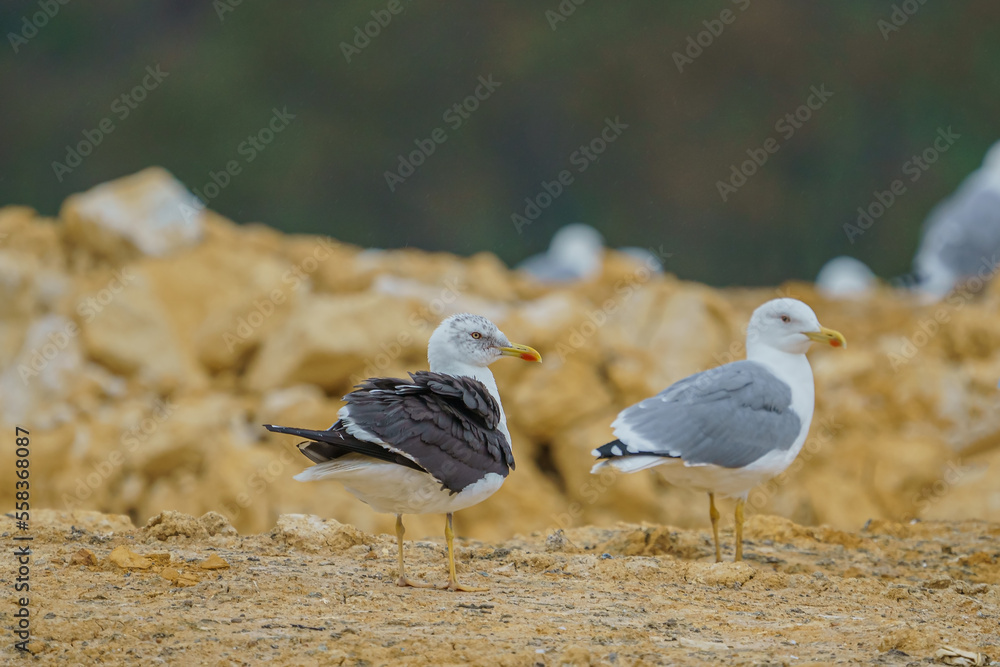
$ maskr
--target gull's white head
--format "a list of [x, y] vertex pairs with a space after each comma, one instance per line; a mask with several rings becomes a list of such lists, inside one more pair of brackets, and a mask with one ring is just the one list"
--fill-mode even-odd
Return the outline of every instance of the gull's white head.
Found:
[[512, 356], [528, 361], [541, 361], [540, 353], [530, 347], [510, 342], [494, 323], [482, 316], [466, 313], [459, 313], [451, 316], [444, 320], [431, 335], [428, 347], [428, 360], [432, 371], [452, 373], [452, 369], [463, 366], [486, 367], [504, 356]]
[[799, 300], [788, 298], [770, 300], [757, 308], [751, 317], [747, 333], [747, 348], [748, 358], [752, 357], [755, 351], [764, 348], [769, 348], [791, 354], [804, 354], [814, 341], [828, 344], [834, 347], [846, 347], [846, 340], [841, 333], [821, 326], [813, 310], [807, 305]]

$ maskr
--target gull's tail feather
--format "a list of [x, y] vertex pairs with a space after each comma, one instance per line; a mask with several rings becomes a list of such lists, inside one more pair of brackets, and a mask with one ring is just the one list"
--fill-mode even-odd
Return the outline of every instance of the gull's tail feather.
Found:
[[295, 480], [305, 482], [333, 478], [363, 470], [379, 465], [391, 465], [357, 455], [348, 455], [343, 457], [319, 463], [309, 467], [293, 477]]
[[591, 469], [591, 474], [598, 474], [604, 467], [610, 467], [622, 473], [631, 473], [657, 466], [673, 460], [669, 457], [644, 455], [635, 455], [615, 458], [604, 459], [597, 462]]
[[[387, 462], [427, 472], [413, 460], [399, 453], [389, 450], [381, 444], [360, 440], [345, 430], [343, 421], [339, 421], [327, 430], [313, 430], [264, 424], [265, 428], [273, 432], [306, 438], [309, 440], [297, 444], [299, 451], [314, 463], [321, 465], [338, 461], [349, 454], [357, 454], [373, 460]], [[307, 470], [300, 474], [306, 474]]]
[[626, 444], [619, 439], [617, 439], [591, 451], [592, 455], [600, 459], [591, 469], [591, 474], [597, 474], [606, 467], [611, 467], [620, 472], [629, 473], [653, 467], [664, 463], [673, 458], [668, 454], [655, 454], [630, 452]]

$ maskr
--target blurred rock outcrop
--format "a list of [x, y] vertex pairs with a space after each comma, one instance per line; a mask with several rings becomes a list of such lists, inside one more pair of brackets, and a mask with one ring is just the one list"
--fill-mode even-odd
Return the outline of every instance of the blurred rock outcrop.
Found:
[[[1000, 519], [1000, 492], [988, 469], [1000, 462], [1000, 288], [969, 284], [938, 305], [922, 305], [883, 285], [858, 301], [827, 301], [806, 283], [771, 289], [713, 289], [659, 273], [626, 255], [608, 251], [599, 276], [557, 287], [539, 285], [485, 253], [468, 258], [409, 250], [367, 251], [326, 238], [284, 235], [261, 225], [238, 225], [192, 205], [188, 192], [163, 170], [148, 170], [68, 199], [58, 219], [46, 219], [23, 207], [0, 208], [0, 426], [11, 444], [15, 425], [31, 431], [32, 505], [64, 511], [93, 510], [128, 515], [137, 526], [169, 509], [197, 516], [216, 511], [242, 532], [267, 532], [280, 514], [312, 513], [369, 531], [391, 531], [392, 518], [375, 514], [336, 484], [301, 484], [291, 478], [307, 464], [290, 438], [266, 433], [263, 421], [323, 429], [335, 421], [341, 395], [366, 376], [395, 375], [426, 367], [426, 341], [438, 322], [453, 311], [472, 310], [493, 318], [512, 339], [538, 347], [546, 361], [540, 366], [501, 361], [494, 366], [514, 442], [517, 469], [496, 497], [457, 515], [462, 534], [492, 539], [523, 532], [621, 520], [703, 525], [707, 513], [703, 496], [669, 487], [652, 472], [622, 478], [589, 475], [591, 449], [611, 439], [610, 423], [620, 409], [693, 372], [743, 357], [744, 327], [754, 307], [775, 296], [796, 296], [813, 306], [823, 323], [846, 333], [848, 349], [812, 352], [818, 407], [807, 446], [787, 474], [750, 492], [748, 514], [775, 513], [798, 522], [856, 529], [872, 517], [901, 522], [915, 517]], [[440, 534], [441, 517], [413, 517], [407, 521], [409, 535]], [[4, 446], [0, 466], [12, 470], [13, 447]], [[3, 484], [0, 499], [12, 503], [13, 484]]]

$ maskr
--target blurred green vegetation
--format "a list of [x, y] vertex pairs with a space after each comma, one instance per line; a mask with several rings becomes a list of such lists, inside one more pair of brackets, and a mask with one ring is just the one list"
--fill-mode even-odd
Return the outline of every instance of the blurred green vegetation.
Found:
[[[581, 220], [602, 230], [611, 245], [662, 246], [673, 255], [667, 270], [713, 284], [773, 284], [789, 278], [812, 278], [826, 260], [841, 253], [859, 257], [884, 277], [908, 272], [924, 215], [979, 164], [987, 147], [1000, 136], [1000, 2], [755, 1], [751, 0], [597, 2], [428, 3], [399, 0], [401, 9], [348, 63], [344, 48], [375, 14], [385, 20], [389, 0], [275, 3], [230, 0], [133, 3], [67, 3], [25, 42], [25, 22], [42, 10], [38, 1], [4, 3], [0, 13], [5, 42], [0, 49], [0, 204], [27, 204], [52, 215], [67, 195], [150, 165], [161, 165], [199, 191], [233, 159], [242, 169], [208, 204], [237, 222], [261, 221], [286, 231], [321, 233], [369, 247], [410, 246], [468, 254], [489, 249], [511, 264], [543, 248], [560, 225]], [[853, 245], [842, 228], [901, 174], [902, 164], [931, 145], [940, 126], [962, 137]], [[566, 168], [575, 179], [537, 220], [517, 233], [510, 218]], [[716, 184], [771, 136], [781, 148], [723, 203]], [[384, 174], [438, 127], [448, 136], [410, 177], [390, 192]], [[606, 118], [620, 118], [629, 128], [582, 174], [569, 163], [574, 151], [598, 136]], [[60, 182], [52, 166], [108, 116], [115, 128]], [[812, 86], [825, 86], [834, 95], [787, 139], [774, 130], [776, 121], [806, 102]], [[491, 75], [501, 85], [455, 130], [442, 116]], [[250, 163], [240, 144], [266, 126], [275, 107], [296, 116]], [[735, 18], [679, 73], [674, 57], [727, 8]], [[169, 75], [123, 118], [111, 105], [141, 83], [149, 65]], [[899, 29], [884, 36], [878, 21], [889, 20], [895, 7], [919, 8]], [[565, 20], [549, 25], [559, 7], [576, 9]]]

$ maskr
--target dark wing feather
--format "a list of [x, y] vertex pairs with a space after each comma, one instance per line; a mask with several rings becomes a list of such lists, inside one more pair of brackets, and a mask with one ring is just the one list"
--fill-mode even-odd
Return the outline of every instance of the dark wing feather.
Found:
[[[267, 426], [269, 430], [297, 435], [318, 441], [299, 448], [312, 460], [330, 460], [351, 452], [359, 453], [426, 471], [455, 494], [492, 472], [505, 477], [515, 466], [510, 444], [499, 428], [500, 407], [482, 382], [469, 378], [421, 371], [410, 375], [410, 380], [394, 378], [372, 378], [344, 397], [346, 403], [344, 417], [328, 431], [313, 431]], [[347, 432], [354, 425], [382, 442], [369, 442], [362, 433], [356, 437]]]
[[310, 439], [297, 445], [302, 454], [315, 463], [323, 463], [350, 453], [356, 453], [423, 471], [423, 469], [413, 461], [400, 454], [391, 451], [380, 445], [358, 439], [346, 432], [342, 422], [338, 421], [330, 429], [322, 431], [264, 424], [265, 428], [273, 432], [287, 434]]
[[380, 378], [367, 381], [345, 397], [348, 412], [347, 419], [420, 465], [452, 492], [458, 492], [492, 472], [505, 477], [515, 466], [510, 444], [499, 428], [500, 408], [485, 386], [472, 378], [421, 371], [410, 375], [410, 381]]

